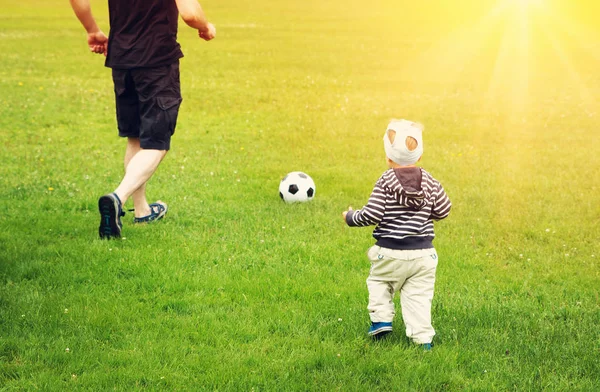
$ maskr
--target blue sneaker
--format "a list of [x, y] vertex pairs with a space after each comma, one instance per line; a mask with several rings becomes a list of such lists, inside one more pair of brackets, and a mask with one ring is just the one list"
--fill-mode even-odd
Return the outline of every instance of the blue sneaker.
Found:
[[122, 209], [122, 204], [119, 198], [114, 192], [100, 197], [98, 203], [101, 219], [99, 229], [99, 235], [101, 239], [121, 238], [121, 230], [122, 228], [121, 217], [125, 215]]
[[431, 351], [433, 346], [433, 344], [431, 343], [424, 343], [426, 344], [422, 344], [421, 347], [422, 347], [424, 351]]
[[378, 339], [383, 337], [387, 335], [392, 332], [393, 328], [392, 327], [392, 323], [390, 322], [372, 322], [370, 329], [369, 327], [368, 335], [374, 338]]

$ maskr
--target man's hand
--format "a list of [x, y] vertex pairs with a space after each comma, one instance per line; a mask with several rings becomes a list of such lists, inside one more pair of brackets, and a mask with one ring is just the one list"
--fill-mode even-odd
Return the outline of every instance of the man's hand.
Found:
[[350, 206], [347, 211], [342, 212], [342, 217], [343, 215], [344, 222], [346, 222], [346, 216], [348, 213], [348, 212], [353, 210], [351, 206]]
[[102, 31], [98, 31], [93, 33], [88, 33], [88, 37], [87, 40], [90, 51], [94, 53], [107, 55], [108, 38]]
[[206, 29], [202, 30], [198, 30], [198, 34], [200, 38], [204, 39], [205, 41], [209, 41], [216, 37], [216, 30], [215, 26], [211, 23], [207, 23]]
[[87, 33], [87, 40], [90, 51], [94, 53], [103, 54], [106, 56], [107, 52], [108, 38], [99, 28], [92, 14], [90, 3], [90, 0], [70, 0], [71, 5], [77, 17], [86, 31]]
[[201, 6], [198, 2], [198, 0], [175, 0], [179, 13], [186, 24], [191, 27], [197, 30], [199, 37], [207, 41], [212, 40], [216, 35], [216, 28], [210, 23], [208, 21]]

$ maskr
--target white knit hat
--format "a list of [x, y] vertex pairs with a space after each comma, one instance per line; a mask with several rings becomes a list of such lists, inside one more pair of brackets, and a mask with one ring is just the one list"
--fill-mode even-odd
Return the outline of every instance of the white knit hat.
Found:
[[[402, 119], [400, 120], [392, 120], [388, 125], [383, 138], [384, 142], [384, 146], [387, 157], [396, 163], [403, 166], [415, 164], [419, 159], [423, 153], [422, 128], [423, 125]], [[406, 147], [406, 140], [409, 136], [413, 138], [417, 141], [417, 146], [415, 150], [411, 151]], [[396, 132], [394, 143], [391, 143], [388, 134], [389, 129]]]

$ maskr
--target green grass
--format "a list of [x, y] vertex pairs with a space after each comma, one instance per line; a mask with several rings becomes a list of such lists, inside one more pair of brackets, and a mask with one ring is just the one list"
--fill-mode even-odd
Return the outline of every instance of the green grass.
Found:
[[[217, 40], [206, 44], [182, 24], [179, 36], [186, 57], [181, 62], [183, 102], [172, 150], [148, 185], [149, 198], [168, 201], [171, 212], [160, 224], [137, 227], [126, 216], [122, 241], [97, 240], [97, 197], [115, 188], [122, 175], [123, 141], [116, 136], [111, 78], [102, 58], [88, 53], [84, 33], [66, 2], [26, 0], [17, 3], [0, 0], [0, 148], [0, 390], [320, 390], [507, 391], [516, 390], [587, 391], [600, 390], [600, 301], [598, 297], [600, 246], [599, 146], [598, 123], [600, 102], [598, 5], [547, 0], [547, 13], [531, 11], [527, 53], [515, 37], [515, 17], [509, 12], [479, 24], [494, 2], [480, 1], [458, 7], [454, 1], [404, 3], [392, 0], [367, 4], [356, 1], [211, 1], [201, 3], [217, 27]], [[407, 342], [399, 315], [392, 339], [375, 344], [365, 336], [368, 325], [366, 279], [369, 267], [365, 252], [372, 243], [371, 229], [350, 229], [340, 220], [346, 206], [361, 207], [385, 166], [381, 138], [388, 120], [394, 116], [418, 120], [426, 124], [423, 166], [442, 182], [454, 204], [450, 218], [436, 224], [436, 247], [440, 256], [433, 315], [437, 336], [434, 350], [427, 354]], [[307, 171], [317, 182], [317, 197], [309, 204], [284, 205], [276, 195], [280, 178], [292, 170]], [[92, 2], [101, 27], [108, 31], [106, 3]]]

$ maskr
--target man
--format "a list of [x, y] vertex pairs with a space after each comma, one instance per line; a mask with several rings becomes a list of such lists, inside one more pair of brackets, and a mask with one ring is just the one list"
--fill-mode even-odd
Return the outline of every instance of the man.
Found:
[[110, 33], [108, 38], [99, 28], [91, 11], [90, 0], [69, 0], [77, 17], [87, 32], [87, 40], [90, 52], [106, 55], [106, 66], [112, 68], [119, 135], [128, 139], [124, 158], [125, 174], [121, 182], [114, 192], [99, 198], [99, 209], [101, 217], [99, 232], [101, 238], [117, 238], [121, 236], [123, 209], [124, 203], [131, 197], [134, 205], [135, 223], [151, 222], [162, 218], [167, 213], [167, 205], [160, 201], [148, 205], [145, 190], [147, 183], [170, 148], [170, 139], [174, 132], [181, 100], [179, 74], [179, 60], [183, 55], [177, 40], [178, 14], [190, 28], [198, 30], [199, 37], [207, 41], [212, 40], [216, 34], [215, 26], [208, 22], [200, 5], [196, 0], [108, 0], [110, 20]]

